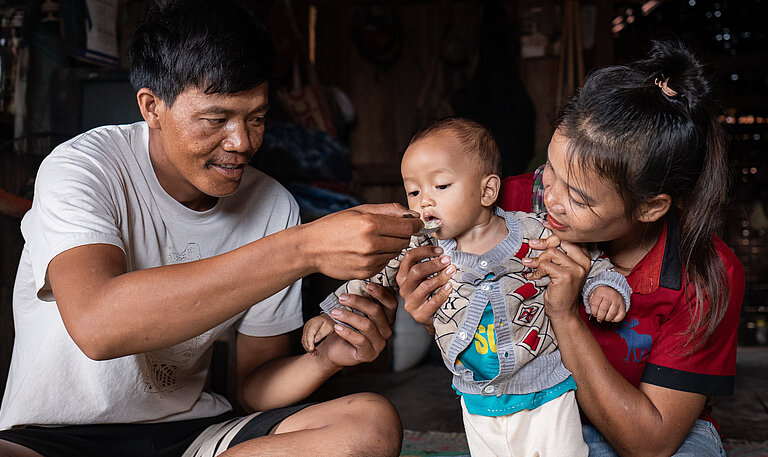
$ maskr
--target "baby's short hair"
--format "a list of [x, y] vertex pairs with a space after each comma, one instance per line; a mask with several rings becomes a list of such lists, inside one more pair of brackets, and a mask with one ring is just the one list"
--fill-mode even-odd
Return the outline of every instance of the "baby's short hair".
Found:
[[453, 132], [463, 147], [465, 152], [476, 156], [482, 172], [486, 174], [495, 174], [500, 176], [502, 168], [500, 151], [495, 139], [489, 130], [481, 124], [466, 118], [452, 116], [436, 120], [414, 135], [408, 146], [418, 141], [442, 132], [449, 131]]

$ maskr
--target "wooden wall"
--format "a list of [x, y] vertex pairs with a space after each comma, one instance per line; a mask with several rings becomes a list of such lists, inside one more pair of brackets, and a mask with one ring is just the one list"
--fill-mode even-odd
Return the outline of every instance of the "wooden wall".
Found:
[[[357, 172], [360, 195], [368, 202], [404, 201], [399, 172], [399, 161], [409, 139], [426, 121], [452, 113], [445, 97], [472, 76], [476, 57], [467, 52], [476, 44], [483, 3], [478, 1], [424, 1], [385, 2], [402, 30], [403, 47], [397, 59], [389, 65], [377, 65], [363, 58], [355, 43], [354, 30], [359, 21], [363, 3], [350, 1], [315, 1], [317, 10], [316, 47], [316, 68], [322, 83], [339, 87], [350, 97], [357, 111], [357, 120], [349, 137], [353, 166]], [[519, 59], [519, 75], [535, 107], [535, 155], [529, 167], [533, 168], [544, 160], [556, 113], [555, 98], [559, 56]], [[612, 48], [609, 23], [612, 9], [610, 0], [581, 2], [595, 7], [597, 24], [594, 49], [586, 53], [585, 61], [588, 69], [595, 65], [610, 63]], [[520, 1], [504, 0], [503, 5], [507, 12], [513, 37], [519, 24], [517, 13]], [[298, 3], [295, 10], [303, 34], [306, 30], [306, 15], [302, 14], [308, 3]]]
[[[358, 172], [363, 196], [368, 202], [404, 201], [399, 170], [400, 158], [410, 138], [423, 123], [423, 119], [433, 115], [425, 111], [427, 94], [434, 96], [441, 75], [435, 74], [441, 49], [441, 37], [452, 21], [455, 33], [469, 34], [479, 17], [478, 7], [472, 2], [451, 3], [447, 8], [440, 2], [394, 4], [392, 11], [402, 30], [402, 50], [392, 65], [377, 65], [363, 58], [351, 36], [362, 9], [356, 5], [318, 6], [317, 45], [317, 69], [323, 83], [338, 86], [351, 98], [357, 111], [357, 121], [349, 138], [353, 166]], [[450, 114], [434, 109], [434, 114]]]

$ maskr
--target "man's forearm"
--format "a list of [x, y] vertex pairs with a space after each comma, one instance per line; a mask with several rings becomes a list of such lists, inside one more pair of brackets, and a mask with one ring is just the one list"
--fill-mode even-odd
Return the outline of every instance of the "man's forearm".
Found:
[[0, 213], [17, 218], [22, 218], [24, 215], [31, 207], [32, 202], [24, 198], [9, 193], [2, 189], [0, 189]]
[[[290, 285], [303, 276], [312, 272], [309, 264], [302, 263], [302, 255], [295, 242], [297, 226], [264, 238], [227, 253], [198, 261], [129, 272], [100, 272], [90, 288], [82, 287], [94, 269], [103, 267], [104, 247], [80, 246], [75, 259], [68, 259], [66, 251], [51, 262], [51, 280], [55, 297], [68, 330], [75, 341], [88, 356], [97, 359], [108, 359], [130, 354], [145, 352], [176, 344], [203, 333]], [[108, 246], [109, 252], [122, 254], [118, 249]], [[106, 263], [116, 266], [125, 259]], [[80, 267], [80, 271], [70, 271], [73, 265]]]
[[84, 353], [93, 359], [103, 359], [144, 352], [173, 345], [200, 334], [225, 321], [309, 274], [319, 272], [340, 279], [365, 278], [380, 270], [409, 243], [410, 236], [421, 224], [420, 220], [403, 218], [397, 205], [372, 205], [335, 213], [310, 223], [288, 228], [226, 253], [192, 262], [127, 272], [125, 255], [120, 249], [110, 245], [83, 245], [59, 254], [48, 264], [51, 285], [67, 330]]

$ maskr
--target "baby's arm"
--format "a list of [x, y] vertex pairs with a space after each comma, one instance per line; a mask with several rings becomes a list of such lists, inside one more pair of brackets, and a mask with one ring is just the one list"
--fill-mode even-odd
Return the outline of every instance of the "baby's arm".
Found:
[[334, 321], [331, 317], [325, 314], [321, 314], [314, 317], [305, 323], [301, 341], [303, 346], [307, 352], [314, 352], [316, 343], [318, 343], [333, 332]]
[[598, 322], [606, 321], [611, 322], [618, 322], [624, 319], [627, 310], [624, 299], [618, 291], [608, 286], [596, 286], [585, 303], [589, 302], [587, 312], [596, 318]]
[[612, 263], [598, 250], [590, 249], [592, 264], [582, 291], [585, 309], [588, 314], [596, 317], [598, 321], [607, 320], [611, 322], [617, 322], [623, 319], [630, 306], [630, 298], [632, 291], [624, 276], [614, 270]]
[[[359, 311], [344, 306], [339, 302], [339, 297], [343, 294], [352, 294], [372, 298], [366, 289], [367, 283], [373, 283], [381, 285], [394, 293], [398, 293], [398, 285], [396, 280], [396, 276], [405, 253], [405, 250], [395, 258], [390, 261], [380, 273], [369, 279], [365, 280], [352, 280], [345, 283], [337, 289], [334, 293], [330, 294], [321, 302], [320, 306], [324, 314], [329, 315], [333, 309], [341, 307], [360, 314]], [[427, 236], [416, 236], [412, 238], [410, 247], [416, 247], [428, 244], [434, 244], [434, 240]], [[347, 324], [339, 322], [343, 325]]]

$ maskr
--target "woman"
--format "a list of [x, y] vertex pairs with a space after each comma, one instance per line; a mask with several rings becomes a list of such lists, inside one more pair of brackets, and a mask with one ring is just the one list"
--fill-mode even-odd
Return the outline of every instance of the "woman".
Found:
[[[735, 371], [736, 333], [744, 287], [743, 267], [716, 234], [728, 187], [724, 134], [716, 119], [715, 102], [700, 62], [682, 43], [656, 42], [647, 59], [632, 64], [605, 68], [590, 75], [579, 93], [567, 105], [549, 146], [547, 163], [540, 175], [540, 184], [528, 176], [506, 179], [501, 205], [506, 210], [537, 210], [543, 201], [554, 236], [530, 246], [547, 252], [529, 262], [534, 277], [548, 275], [552, 281], [545, 295], [545, 305], [565, 363], [577, 382], [577, 398], [584, 417], [583, 433], [592, 455], [725, 455], [707, 404], [710, 395], [731, 393]], [[578, 292], [589, 264], [584, 250], [575, 243], [597, 242], [633, 288], [631, 308], [621, 324], [608, 324], [604, 315], [589, 320], [578, 304]], [[426, 325], [447, 294], [444, 288], [429, 296], [453, 274], [444, 256], [422, 263], [418, 262], [437, 253], [423, 247], [407, 254], [397, 279], [409, 313]]]

